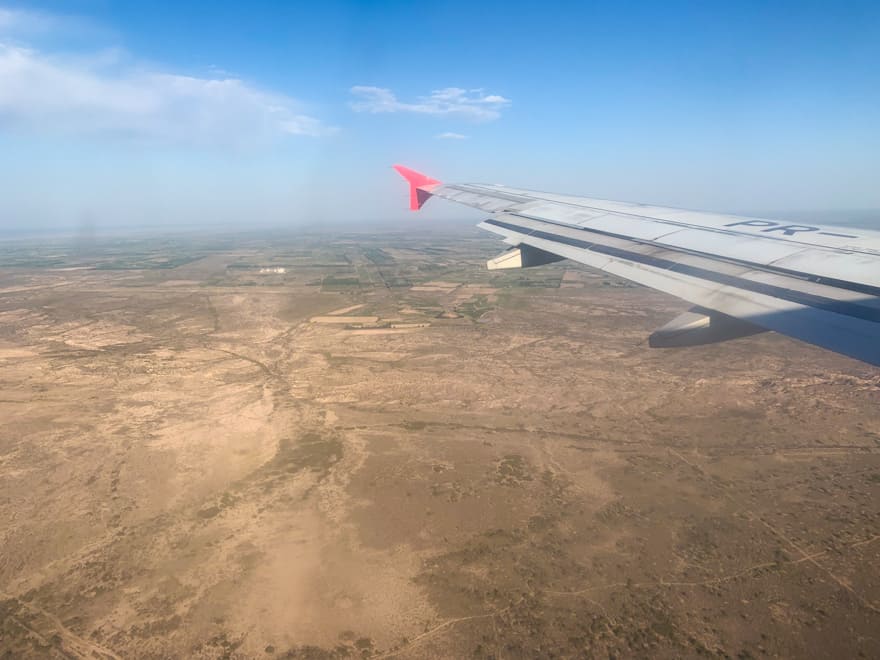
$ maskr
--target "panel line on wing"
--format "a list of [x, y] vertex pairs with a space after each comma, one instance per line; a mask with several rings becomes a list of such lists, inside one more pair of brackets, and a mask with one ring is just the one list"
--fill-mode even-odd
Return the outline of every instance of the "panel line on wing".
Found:
[[837, 300], [824, 296], [714, 271], [702, 267], [681, 263], [668, 259], [639, 253], [634, 251], [587, 241], [559, 234], [490, 219], [486, 223], [535, 237], [580, 248], [605, 255], [697, 277], [701, 279], [775, 297], [799, 304], [875, 323], [880, 323], [880, 308], [869, 307], [853, 302]]
[[[556, 195], [535, 191], [509, 192], [506, 188], [497, 189], [478, 184], [452, 184], [443, 187], [490, 198], [497, 198], [522, 204], [541, 202], [553, 206], [584, 210], [602, 214], [638, 219], [657, 224], [661, 224], [731, 236], [741, 236], [781, 244], [795, 244], [848, 254], [857, 253], [876, 256], [880, 253], [867, 245], [831, 245], [808, 240], [800, 240], [791, 236], [777, 236], [759, 232], [754, 233], [731, 229], [725, 226], [691, 222], [685, 217], [665, 217], [661, 213], [709, 219], [713, 218], [735, 223], [762, 220], [749, 217], [631, 203], [587, 198], [579, 202], [577, 197]], [[805, 238], [822, 235], [835, 238], [864, 239], [859, 236], [823, 230], [802, 233]], [[571, 227], [569, 223], [538, 216], [540, 220]], [[640, 213], [638, 209], [656, 209], [657, 214]]]
[[[880, 297], [880, 287], [787, 268], [769, 263], [759, 263], [713, 253], [687, 248], [679, 248], [675, 245], [656, 243], [656, 239], [652, 240], [640, 239], [625, 235], [585, 226], [575, 226], [543, 219], [523, 213], [513, 212], [508, 215], [571, 230], [586, 232], [637, 243], [650, 245], [687, 254], [692, 254], [706, 258], [731, 263], [769, 272], [773, 272], [785, 276], [798, 278], [806, 281], [876, 297]], [[803, 248], [790, 254], [779, 257], [776, 261], [788, 259], [801, 252], [819, 249], [815, 246], [803, 244]]]

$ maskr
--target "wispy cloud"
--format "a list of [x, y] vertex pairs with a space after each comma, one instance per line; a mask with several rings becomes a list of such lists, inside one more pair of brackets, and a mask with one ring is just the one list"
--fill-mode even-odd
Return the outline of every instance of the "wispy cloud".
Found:
[[198, 77], [133, 64], [117, 50], [61, 55], [20, 44], [17, 34], [51, 30], [61, 20], [47, 14], [0, 9], [0, 131], [78, 134], [154, 139], [175, 143], [241, 145], [267, 142], [285, 135], [321, 136], [334, 132], [334, 128], [304, 112], [300, 103], [285, 95], [262, 90], [240, 79], [221, 75]]
[[499, 118], [502, 110], [510, 104], [510, 100], [502, 96], [493, 94], [485, 94], [482, 89], [473, 89], [469, 90], [453, 87], [432, 91], [429, 95], [420, 97], [414, 102], [401, 102], [390, 89], [370, 86], [354, 86], [350, 91], [357, 98], [349, 104], [354, 111], [372, 113], [396, 113], [400, 112], [442, 116], [449, 116], [478, 121], [491, 121]]
[[40, 12], [0, 7], [0, 33], [5, 34], [42, 32], [56, 29], [63, 23], [61, 19], [50, 14]]
[[459, 140], [463, 140], [468, 139], [468, 136], [466, 135], [454, 132], [444, 132], [435, 136], [436, 139]]
[[35, 39], [63, 35], [67, 37], [84, 37], [93, 38], [99, 36], [107, 36], [112, 33], [105, 27], [83, 18], [37, 10], [0, 7], [0, 39], [6, 40], [23, 39]]

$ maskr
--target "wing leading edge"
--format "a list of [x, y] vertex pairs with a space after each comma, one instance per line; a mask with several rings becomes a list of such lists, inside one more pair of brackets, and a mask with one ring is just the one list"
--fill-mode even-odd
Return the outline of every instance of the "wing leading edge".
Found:
[[651, 346], [686, 346], [725, 340], [771, 330], [880, 366], [880, 232], [792, 223], [547, 193], [480, 184], [445, 184], [402, 166], [394, 167], [411, 185], [411, 209], [418, 210], [432, 195], [488, 212], [489, 217], [477, 226], [502, 236], [511, 248], [488, 263], [489, 268], [527, 267], [567, 258], [675, 296], [697, 306], [651, 336]]

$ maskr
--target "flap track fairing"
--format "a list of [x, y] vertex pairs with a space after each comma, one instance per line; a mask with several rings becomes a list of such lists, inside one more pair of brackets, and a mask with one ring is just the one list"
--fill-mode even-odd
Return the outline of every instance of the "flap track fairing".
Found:
[[491, 270], [517, 268], [525, 268], [543, 265], [564, 260], [564, 257], [524, 244], [521, 244], [508, 250], [494, 258], [487, 261], [487, 268]]
[[695, 346], [715, 343], [752, 335], [767, 331], [767, 329], [711, 310], [696, 307], [674, 319], [649, 336], [649, 346], [655, 348], [667, 348]]

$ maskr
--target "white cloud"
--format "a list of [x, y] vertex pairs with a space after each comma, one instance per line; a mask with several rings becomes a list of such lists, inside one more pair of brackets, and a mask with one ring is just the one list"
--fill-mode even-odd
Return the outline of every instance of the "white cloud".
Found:
[[0, 35], [4, 40], [17, 39], [29, 39], [62, 35], [66, 37], [79, 37], [84, 38], [107, 37], [112, 33], [108, 29], [89, 20], [77, 17], [36, 10], [25, 10], [0, 7]]
[[52, 29], [57, 25], [59, 21], [50, 15], [37, 12], [6, 8], [0, 7], [0, 32], [7, 34], [15, 32], [40, 32]]
[[[299, 103], [287, 96], [260, 90], [239, 79], [227, 77], [208, 78], [188, 76], [142, 68], [122, 62], [118, 51], [107, 51], [86, 56], [58, 57], [27, 47], [5, 43], [0, 38], [0, 131], [17, 130], [44, 133], [82, 134], [154, 139], [181, 143], [246, 145], [270, 141], [286, 134], [316, 136], [332, 133], [335, 129], [302, 112]], [[21, 23], [23, 17], [2, 9], [0, 26]]]
[[440, 139], [461, 140], [468, 139], [468, 136], [459, 133], [451, 132], [445, 132], [439, 134], [435, 136], [436, 139]]
[[370, 86], [354, 86], [350, 91], [358, 99], [350, 103], [352, 109], [357, 112], [378, 113], [391, 113], [404, 112], [440, 116], [449, 116], [478, 121], [491, 121], [500, 117], [501, 110], [510, 104], [510, 100], [498, 95], [485, 95], [481, 89], [468, 90], [452, 87], [432, 91], [429, 95], [420, 97], [413, 103], [400, 102], [390, 89]]

